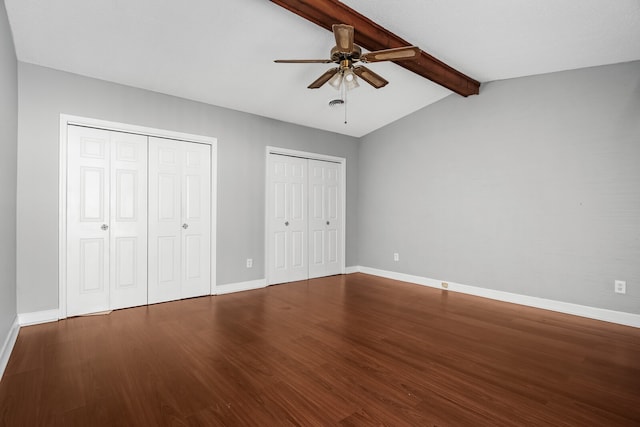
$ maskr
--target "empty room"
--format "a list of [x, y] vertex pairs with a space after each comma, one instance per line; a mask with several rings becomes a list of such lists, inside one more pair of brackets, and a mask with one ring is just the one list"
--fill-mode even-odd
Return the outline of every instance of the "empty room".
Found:
[[639, 426], [640, 417], [640, 0], [479, 1], [409, 0], [257, 0], [172, 2], [165, 0], [2, 0], [0, 7], [0, 426]]

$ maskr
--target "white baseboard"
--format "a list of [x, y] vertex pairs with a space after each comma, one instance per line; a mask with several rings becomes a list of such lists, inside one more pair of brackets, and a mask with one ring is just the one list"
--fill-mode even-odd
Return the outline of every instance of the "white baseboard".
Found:
[[358, 266], [350, 266], [345, 268], [345, 274], [351, 274], [355, 273], [360, 272], [360, 267]]
[[0, 381], [2, 378], [5, 370], [16, 341], [20, 327], [18, 320], [17, 315], [5, 339], [0, 352]]
[[49, 322], [58, 321], [59, 319], [59, 309], [48, 310], [28, 313], [18, 313], [18, 322], [20, 326], [26, 326]]
[[216, 286], [215, 291], [215, 295], [220, 295], [250, 290], [258, 289], [266, 287], [266, 279], [259, 279], [255, 280], [229, 284], [221, 285]]
[[559, 312], [599, 320], [640, 328], [640, 315], [636, 314], [605, 309], [546, 299], [461, 284], [444, 280], [439, 280], [361, 266], [351, 267], [359, 272], [440, 289], [443, 281], [448, 282], [448, 290], [491, 299]]

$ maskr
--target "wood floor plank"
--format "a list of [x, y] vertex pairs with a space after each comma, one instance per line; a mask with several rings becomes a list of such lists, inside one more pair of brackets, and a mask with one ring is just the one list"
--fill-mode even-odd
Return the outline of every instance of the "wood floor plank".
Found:
[[228, 295], [205, 297], [116, 311], [108, 315], [71, 318], [58, 322], [22, 328], [0, 386], [0, 426], [207, 426], [216, 425], [279, 426], [374, 425], [413, 426], [640, 426], [640, 329], [444, 291], [357, 273], [292, 283]]

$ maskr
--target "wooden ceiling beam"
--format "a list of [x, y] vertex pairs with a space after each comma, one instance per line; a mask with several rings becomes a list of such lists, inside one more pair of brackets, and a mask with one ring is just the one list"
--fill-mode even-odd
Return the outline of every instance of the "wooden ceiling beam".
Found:
[[[380, 50], [407, 46], [411, 44], [354, 10], [337, 0], [270, 0], [274, 3], [330, 31], [333, 24], [345, 24], [352, 25], [355, 31], [354, 42], [370, 51]], [[425, 52], [421, 51], [420, 55], [416, 60], [406, 61], [397, 61], [396, 64], [449, 89], [463, 96], [479, 94], [480, 83]]]

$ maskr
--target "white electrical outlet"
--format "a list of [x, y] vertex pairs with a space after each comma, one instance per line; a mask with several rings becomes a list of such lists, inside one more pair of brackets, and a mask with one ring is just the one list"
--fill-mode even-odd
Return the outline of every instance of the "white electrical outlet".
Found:
[[253, 260], [251, 258], [247, 258], [246, 263], [246, 267], [248, 268], [252, 268]]
[[615, 279], [614, 285], [614, 289], [615, 293], [624, 294], [626, 294], [626, 281], [616, 280]]
[[394, 261], [399, 261], [399, 253], [394, 253], [393, 258], [394, 256]]

